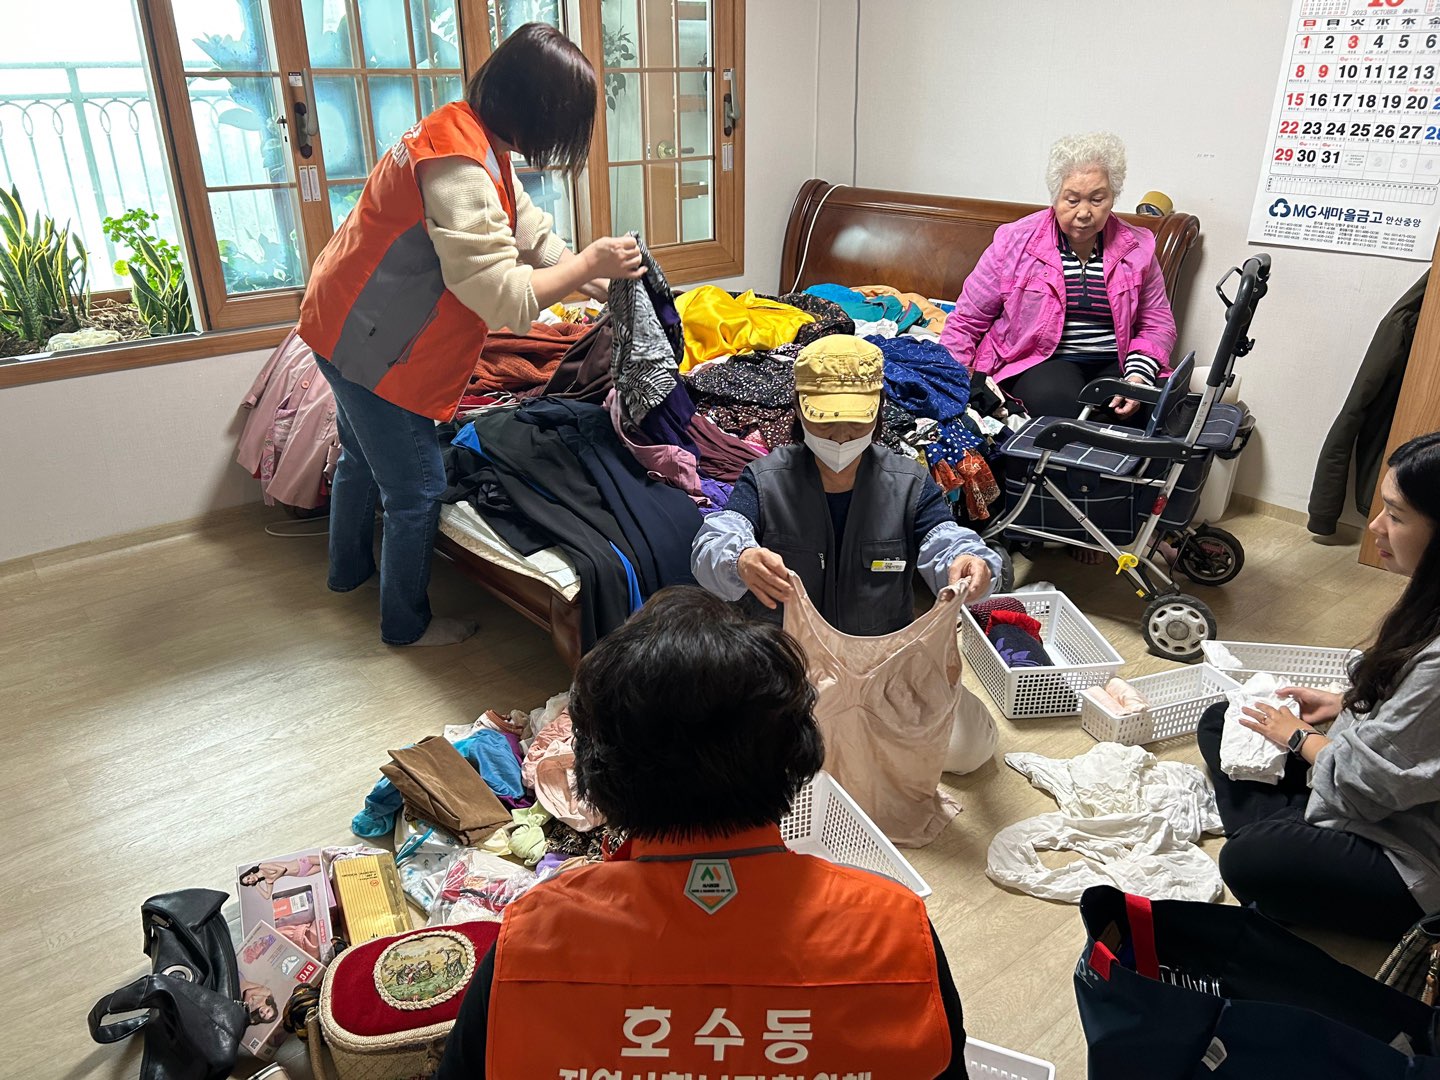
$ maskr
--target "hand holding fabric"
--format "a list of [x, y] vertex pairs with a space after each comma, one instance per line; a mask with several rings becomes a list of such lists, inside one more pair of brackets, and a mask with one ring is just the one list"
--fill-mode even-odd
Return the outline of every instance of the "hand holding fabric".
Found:
[[1290, 698], [1299, 703], [1301, 718], [1306, 724], [1311, 726], [1331, 722], [1338, 716], [1342, 706], [1342, 696], [1337, 693], [1304, 687], [1286, 686], [1277, 691], [1280, 696]]
[[633, 236], [603, 237], [593, 241], [580, 256], [588, 261], [592, 279], [617, 277], [634, 279], [642, 276], [644, 272], [639, 245]]
[[737, 561], [737, 572], [742, 581], [757, 599], [768, 608], [773, 609], [791, 598], [791, 587], [783, 558], [776, 552], [758, 546], [743, 550]]
[[957, 587], [962, 580], [969, 579], [969, 588], [961, 598], [962, 602], [985, 597], [990, 592], [992, 575], [990, 568], [982, 558], [972, 555], [963, 555], [954, 559], [950, 564], [947, 571], [947, 584], [952, 587]]
[[1240, 724], [1262, 735], [1271, 742], [1288, 749], [1289, 740], [1297, 729], [1313, 730], [1310, 725], [1286, 709], [1277, 708], [1258, 701], [1242, 709], [1243, 715], [1238, 718]]

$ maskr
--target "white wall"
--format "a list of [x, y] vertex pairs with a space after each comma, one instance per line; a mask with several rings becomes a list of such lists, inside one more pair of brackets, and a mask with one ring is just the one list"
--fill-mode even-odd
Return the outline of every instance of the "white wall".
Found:
[[[1043, 175], [1049, 144], [1061, 134], [1107, 128], [1121, 135], [1129, 149], [1129, 177], [1121, 205], [1130, 209], [1145, 190], [1160, 189], [1202, 220], [1202, 247], [1191, 256], [1178, 305], [1182, 351], [1194, 348], [1202, 358], [1213, 353], [1222, 319], [1212, 288], [1225, 269], [1248, 256], [1247, 225], [1262, 162], [1290, 7], [1286, 0], [1158, 3], [1153, 0], [1035, 0], [1024, 7], [959, 0], [861, 0], [857, 182], [861, 185], [1023, 201], [1046, 201]], [[1259, 434], [1242, 461], [1236, 490], [1294, 509], [1304, 509], [1319, 447], [1348, 390], [1377, 321], [1426, 268], [1424, 263], [1273, 247], [1274, 283], [1255, 320], [1256, 350], [1240, 363], [1244, 397], [1259, 417]], [[822, 66], [831, 89], [819, 95], [822, 175], [837, 181], [849, 180], [856, 0], [823, 0]]]
[[817, 77], [821, 0], [751, 0], [746, 6], [745, 82], [742, 91], [744, 111], [741, 122], [745, 137], [745, 268], [742, 276], [716, 282], [726, 288], [751, 288], [770, 293], [777, 288], [785, 228], [792, 203], [801, 185], [816, 174]]
[[[239, 425], [238, 404], [265, 360], [263, 351], [0, 390], [0, 562], [84, 541], [182, 520], [259, 498], [258, 486], [233, 462]], [[773, 290], [777, 282], [785, 223], [798, 187], [815, 173], [817, 61], [820, 49], [820, 0], [753, 0], [748, 4], [744, 130], [746, 135], [745, 274], [725, 284]]]
[[258, 485], [232, 460], [240, 422], [238, 408], [268, 354], [261, 351], [130, 370], [0, 390], [0, 548], [0, 562], [88, 540], [183, 520], [259, 498]]

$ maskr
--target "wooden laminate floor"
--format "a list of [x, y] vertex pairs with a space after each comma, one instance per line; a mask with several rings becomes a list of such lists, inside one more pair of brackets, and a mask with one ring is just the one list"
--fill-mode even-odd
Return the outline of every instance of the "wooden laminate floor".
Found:
[[[461, 646], [435, 650], [392, 650], [378, 643], [375, 588], [335, 596], [325, 589], [323, 538], [276, 539], [262, 530], [278, 513], [252, 506], [181, 535], [145, 534], [0, 565], [0, 817], [8, 872], [0, 877], [0, 951], [11, 974], [0, 989], [0, 1075], [30, 1078], [130, 1077], [138, 1070], [139, 1048], [92, 1045], [84, 1021], [95, 999], [146, 970], [137, 909], [145, 896], [175, 888], [200, 885], [230, 891], [239, 861], [349, 839], [348, 823], [391, 749], [488, 709], [532, 708], [568, 684], [546, 636], [437, 561], [431, 595], [438, 614], [479, 614], [483, 631]], [[971, 1035], [1053, 1060], [1066, 1080], [1084, 1077], [1084, 1046], [1074, 1007], [1071, 972], [1083, 940], [1076, 909], [1005, 892], [983, 875], [987, 845], [997, 829], [1054, 805], [998, 761], [953, 783], [965, 811], [936, 843], [909, 856], [935, 889], [928, 908], [949, 955]], [[1216, 611], [1224, 638], [1339, 646], [1358, 644], [1400, 592], [1400, 580], [1355, 564], [1356, 547], [1317, 545], [1300, 527], [1257, 515], [1227, 521], [1248, 547], [1245, 571], [1223, 590], [1197, 590]], [[1140, 604], [1106, 569], [1081, 567], [1060, 553], [1046, 552], [1033, 564], [1018, 560], [1018, 579], [1054, 581], [1092, 617], [1128, 661], [1122, 675], [1147, 674], [1171, 666], [1146, 654], [1137, 629]], [[1001, 747], [1069, 757], [1094, 745], [1073, 719], [1012, 722], [1000, 719]], [[1384, 948], [1325, 939], [1340, 956], [1372, 970]], [[1159, 747], [1163, 757], [1199, 763], [1192, 739]], [[295, 1040], [281, 1057], [294, 1064]]]

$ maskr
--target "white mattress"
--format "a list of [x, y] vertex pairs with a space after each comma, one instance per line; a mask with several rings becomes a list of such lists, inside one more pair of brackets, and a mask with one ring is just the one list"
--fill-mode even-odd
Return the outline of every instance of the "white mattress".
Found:
[[485, 519], [468, 503], [442, 504], [439, 530], [452, 540], [485, 561], [544, 583], [568, 601], [573, 600], [580, 592], [580, 583], [573, 565], [563, 551], [555, 547], [543, 549], [530, 556], [523, 555], [505, 542]]

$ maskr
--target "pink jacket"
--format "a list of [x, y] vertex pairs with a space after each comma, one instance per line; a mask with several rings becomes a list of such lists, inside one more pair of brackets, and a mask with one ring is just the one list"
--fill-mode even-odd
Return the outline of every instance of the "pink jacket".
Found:
[[[1052, 356], [1060, 341], [1066, 308], [1063, 266], [1057, 245], [1054, 212], [1048, 208], [996, 229], [994, 239], [964, 283], [963, 290], [945, 324], [941, 342], [953, 356], [973, 374], [990, 375], [998, 381], [1012, 377]], [[1178, 334], [1155, 252], [1155, 237], [1149, 230], [1132, 226], [1112, 214], [1104, 230], [1103, 266], [1107, 293], [1115, 324], [1120, 368], [1128, 355], [1136, 351], [1156, 361], [1162, 375], [1171, 371], [1170, 358]]]
[[249, 412], [237, 443], [237, 462], [260, 481], [266, 504], [282, 503], [308, 509], [323, 505], [340, 451], [333, 396], [328, 382], [317, 368], [311, 348], [292, 330], [270, 357], [240, 405]]

